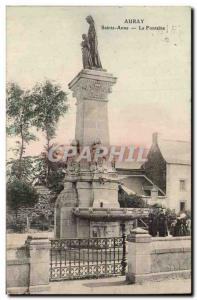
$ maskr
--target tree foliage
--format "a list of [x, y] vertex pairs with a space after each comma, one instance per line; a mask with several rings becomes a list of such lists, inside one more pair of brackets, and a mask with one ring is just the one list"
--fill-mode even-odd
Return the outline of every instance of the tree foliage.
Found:
[[59, 194], [62, 190], [64, 187], [63, 180], [65, 176], [65, 173], [63, 171], [63, 166], [59, 165], [54, 166], [56, 167], [52, 167], [48, 180], [48, 185], [49, 187], [54, 193]]
[[15, 83], [10, 83], [7, 88], [7, 113], [8, 123], [7, 132], [9, 136], [14, 136], [19, 138], [16, 143], [17, 147], [16, 147], [15, 151], [18, 155], [18, 159], [17, 164], [18, 164], [17, 171], [17, 178], [21, 178], [23, 170], [22, 161], [23, 156], [25, 152], [26, 146], [28, 144], [32, 141], [36, 139], [35, 135], [31, 131], [32, 122], [34, 114], [33, 109], [33, 104], [30, 96], [30, 92], [22, 89]]
[[26, 182], [23, 182], [23, 181], [16, 178], [12, 181], [10, 181], [7, 185], [7, 203], [8, 207], [12, 209], [15, 213], [17, 217], [17, 214], [18, 210], [21, 206], [26, 207], [30, 207], [34, 205], [38, 200], [38, 195], [35, 189], [30, 185]]
[[36, 128], [41, 131], [45, 134], [46, 142], [45, 148], [46, 154], [47, 159], [45, 159], [46, 173], [46, 182], [48, 185], [48, 178], [50, 174], [51, 167], [51, 163], [48, 159], [48, 152], [51, 146], [51, 140], [55, 137], [56, 127], [60, 117], [64, 115], [67, 110], [68, 110], [67, 97], [66, 93], [61, 89], [59, 85], [54, 84], [49, 81], [47, 81], [42, 84], [38, 84], [33, 88], [32, 95], [32, 101], [35, 105], [34, 114], [34, 118], [33, 123]]
[[39, 131], [40, 128], [45, 135], [47, 143], [46, 144], [46, 149], [48, 152], [49, 146], [50, 140], [54, 138], [57, 123], [60, 117], [64, 115], [68, 108], [67, 101], [66, 93], [61, 89], [59, 85], [54, 84], [50, 81], [46, 81], [46, 82], [42, 84], [38, 84], [33, 88], [32, 95], [32, 101], [35, 105], [34, 114], [34, 119], [33, 123]]
[[[30, 178], [37, 172], [42, 179], [45, 177], [45, 181], [47, 184], [51, 167], [51, 163], [48, 159], [48, 152], [50, 148], [50, 142], [55, 137], [56, 127], [60, 117], [68, 110], [67, 97], [65, 92], [59, 86], [49, 81], [46, 82], [38, 84], [30, 91], [26, 91], [21, 88], [15, 83], [8, 84], [7, 91], [7, 109], [8, 123], [7, 132], [9, 136], [12, 136], [20, 138], [16, 142], [16, 148], [12, 149], [17, 156], [17, 159], [12, 159], [8, 164], [8, 177], [13, 177], [24, 180], [26, 182], [30, 182]], [[31, 157], [26, 157], [25, 152], [26, 146], [32, 141], [36, 140], [36, 136], [32, 133], [31, 128], [34, 128], [42, 131], [45, 135], [46, 139], [45, 152], [40, 155], [36, 160], [32, 161]]]
[[142, 208], [147, 207], [147, 205], [146, 203], [140, 196], [136, 195], [129, 195], [121, 188], [121, 184], [119, 187], [118, 195], [118, 199], [120, 206], [120, 207], [131, 208]]
[[42, 155], [38, 155], [40, 156], [24, 156], [20, 162], [18, 159], [11, 159], [11, 160], [7, 162], [7, 182], [10, 182], [14, 180], [19, 177], [18, 173], [21, 172], [20, 177], [22, 181], [27, 183], [32, 184], [36, 178], [45, 178], [46, 176], [45, 171], [44, 160]]
[[[50, 142], [55, 136], [57, 123], [60, 117], [64, 115], [68, 108], [66, 93], [57, 85], [49, 81], [47, 81], [42, 84], [37, 84], [31, 91], [27, 90], [24, 90], [15, 83], [9, 83], [7, 87], [7, 134], [13, 137], [17, 137], [16, 146], [14, 150], [17, 157], [16, 159], [11, 159], [7, 164], [7, 205], [17, 214], [20, 207], [29, 208], [34, 206], [38, 200], [38, 195], [33, 186], [36, 180], [40, 183], [45, 185], [47, 184], [53, 191], [57, 192], [62, 189], [62, 180], [64, 175], [60, 166], [53, 167], [53, 163], [48, 161], [48, 151], [50, 148]], [[32, 130], [36, 133], [36, 129], [41, 131], [45, 134], [46, 140], [45, 151], [38, 156], [25, 156], [25, 151], [27, 146], [31, 141], [35, 141], [36, 137]]]

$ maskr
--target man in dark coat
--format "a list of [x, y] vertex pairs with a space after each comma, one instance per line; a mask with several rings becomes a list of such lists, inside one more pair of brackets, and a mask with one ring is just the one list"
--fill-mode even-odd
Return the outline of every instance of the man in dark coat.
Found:
[[159, 214], [158, 219], [158, 227], [159, 235], [160, 237], [164, 237], [168, 235], [167, 224], [167, 220], [166, 216], [163, 211]]
[[174, 235], [172, 236], [181, 236], [181, 222], [180, 218], [177, 218], [177, 220], [176, 224], [174, 228]]
[[155, 215], [152, 211], [149, 215], [149, 234], [154, 237], [157, 236], [157, 229], [158, 231], [157, 226], [158, 228], [157, 223], [157, 218], [156, 213]]

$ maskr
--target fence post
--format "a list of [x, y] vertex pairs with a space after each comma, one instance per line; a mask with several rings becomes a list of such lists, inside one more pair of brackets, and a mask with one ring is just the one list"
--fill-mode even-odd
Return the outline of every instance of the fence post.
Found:
[[141, 283], [147, 279], [150, 275], [151, 271], [151, 237], [146, 230], [139, 228], [139, 227], [133, 230], [132, 230], [127, 240], [128, 242], [128, 272], [126, 276], [128, 282], [133, 283]]
[[50, 254], [50, 242], [48, 238], [37, 238], [29, 236], [28, 237], [26, 241], [26, 245], [29, 253], [29, 294], [33, 294], [42, 291], [48, 291], [49, 287], [49, 276]]
[[126, 268], [127, 264], [126, 257], [126, 233], [125, 224], [121, 224], [122, 230], [122, 244], [123, 248], [121, 249], [123, 249], [122, 258], [121, 264], [122, 268], [122, 270], [121, 274], [124, 275], [125, 275]]

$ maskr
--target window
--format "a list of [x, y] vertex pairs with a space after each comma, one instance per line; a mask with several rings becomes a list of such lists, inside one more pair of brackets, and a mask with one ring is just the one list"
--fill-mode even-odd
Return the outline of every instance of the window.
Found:
[[180, 204], [180, 211], [183, 211], [181, 212], [185, 211], [185, 201], [181, 201]]
[[186, 190], [186, 183], [184, 179], [181, 179], [180, 182], [180, 190], [182, 191]]

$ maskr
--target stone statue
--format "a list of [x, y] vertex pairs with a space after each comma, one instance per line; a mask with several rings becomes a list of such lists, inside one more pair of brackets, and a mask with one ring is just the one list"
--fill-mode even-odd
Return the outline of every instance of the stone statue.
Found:
[[82, 48], [82, 52], [83, 68], [86, 69], [90, 69], [94, 66], [93, 65], [90, 49], [90, 46], [87, 35], [85, 34], [83, 34], [82, 37], [83, 40], [81, 44]]
[[90, 15], [86, 17], [86, 21], [87, 21], [89, 25], [88, 36], [88, 41], [90, 48], [90, 53], [92, 61], [92, 67], [90, 66], [89, 68], [95, 68], [102, 69], [102, 67], [98, 51], [98, 44], [96, 32], [94, 21], [92, 17]]

